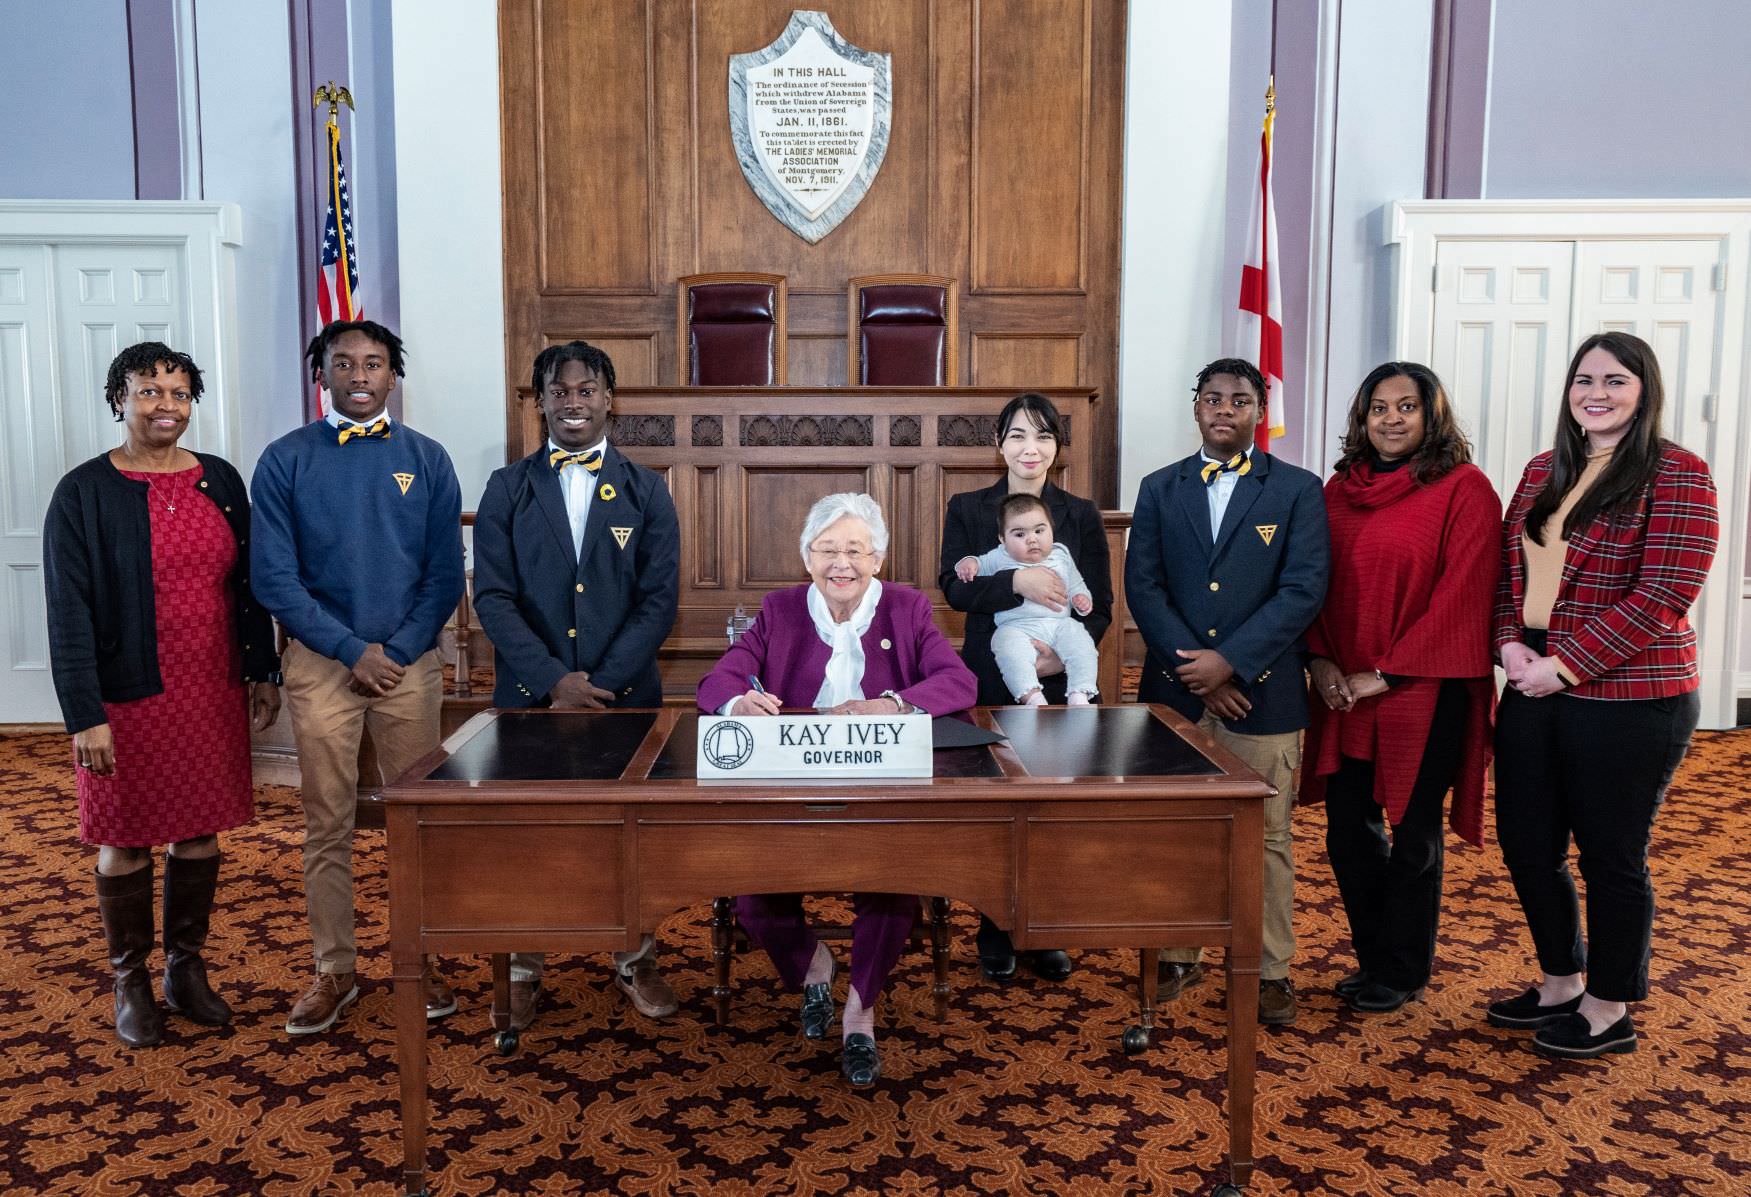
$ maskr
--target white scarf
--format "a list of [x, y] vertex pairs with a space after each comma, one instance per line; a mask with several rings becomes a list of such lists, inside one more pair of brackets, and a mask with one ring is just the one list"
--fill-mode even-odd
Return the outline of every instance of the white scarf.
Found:
[[835, 622], [819, 586], [811, 585], [807, 597], [808, 607], [818, 635], [831, 650], [822, 686], [814, 701], [816, 708], [825, 709], [847, 701], [865, 698], [861, 686], [866, 664], [861, 639], [872, 624], [881, 595], [881, 582], [873, 577], [858, 606], [846, 622]]

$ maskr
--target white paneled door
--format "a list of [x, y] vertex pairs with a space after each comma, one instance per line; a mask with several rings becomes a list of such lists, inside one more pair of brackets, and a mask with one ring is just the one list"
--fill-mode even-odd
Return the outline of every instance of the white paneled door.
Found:
[[193, 356], [205, 374], [206, 393], [197, 406], [184, 445], [232, 456], [229, 431], [235, 425], [226, 329], [231, 305], [226, 247], [236, 244], [237, 210], [229, 205], [165, 203], [36, 203], [0, 200], [0, 724], [60, 722], [51, 678], [42, 565], [43, 520], [55, 486], [69, 468], [117, 445], [122, 436], [103, 399], [108, 365], [121, 348], [146, 340], [162, 341]]
[[1533, 241], [1510, 243], [1448, 241], [1437, 246], [1432, 359], [1429, 363], [1446, 385], [1463, 428], [1472, 441], [1475, 459], [1507, 501], [1527, 460], [1552, 442], [1554, 417], [1569, 350], [1570, 293], [1575, 247], [1573, 243]]

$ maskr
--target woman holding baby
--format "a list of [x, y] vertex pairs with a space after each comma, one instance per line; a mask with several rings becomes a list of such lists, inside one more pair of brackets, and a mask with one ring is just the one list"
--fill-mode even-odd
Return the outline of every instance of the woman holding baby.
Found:
[[[967, 614], [962, 656], [979, 680], [979, 705], [1006, 705], [1029, 700], [1030, 694], [1011, 691], [992, 645], [1000, 615], [1028, 606], [1041, 616], [1068, 613], [1080, 631], [1096, 646], [1112, 621], [1112, 598], [1107, 545], [1099, 510], [1093, 502], [1062, 490], [1048, 480], [1065, 439], [1061, 415], [1047, 396], [1027, 391], [1008, 402], [998, 417], [996, 443], [1006, 474], [987, 488], [953, 496], [948, 504], [941, 543], [940, 586], [950, 607]], [[1037, 564], [995, 562], [991, 572], [956, 570], [1002, 546], [1001, 510], [1007, 497], [1026, 494], [1039, 498], [1044, 509], [1033, 508], [1029, 531], [1037, 543], [1040, 523], [1049, 525], [1050, 544], [1060, 546], [1086, 586], [1086, 611], [1075, 600], [1064, 573], [1043, 558], [1054, 555], [1049, 548]], [[1035, 653], [1030, 690], [1043, 703], [1064, 703], [1069, 699], [1066, 660], [1046, 640], [1030, 637]], [[977, 947], [986, 977], [1003, 982], [1015, 976], [1017, 959], [1008, 934], [982, 915]], [[1062, 981], [1072, 968], [1064, 951], [1025, 952], [1023, 961], [1037, 976]]]

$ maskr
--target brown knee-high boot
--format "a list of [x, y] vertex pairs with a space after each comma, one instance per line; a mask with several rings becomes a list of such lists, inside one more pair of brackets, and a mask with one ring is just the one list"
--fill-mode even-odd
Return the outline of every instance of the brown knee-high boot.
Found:
[[191, 859], [168, 855], [164, 875], [163, 941], [167, 960], [163, 977], [163, 994], [168, 1008], [198, 1023], [215, 1026], [227, 1025], [233, 1016], [230, 1007], [210, 988], [201, 952], [207, 939], [220, 861], [219, 856]]
[[98, 903], [109, 951], [109, 960], [114, 976], [115, 1026], [118, 1039], [132, 1048], [157, 1045], [162, 1038], [163, 1016], [153, 997], [148, 961], [154, 940], [153, 895], [153, 871], [150, 863], [144, 868], [119, 876], [95, 875]]

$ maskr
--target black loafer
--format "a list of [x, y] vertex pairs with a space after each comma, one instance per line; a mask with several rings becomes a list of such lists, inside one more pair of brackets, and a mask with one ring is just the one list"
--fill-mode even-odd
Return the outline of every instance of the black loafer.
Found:
[[980, 955], [980, 965], [984, 976], [990, 980], [1002, 983], [1014, 980], [1017, 967], [1017, 956], [1011, 952], [1000, 955]]
[[1368, 973], [1359, 969], [1344, 977], [1334, 984], [1333, 991], [1341, 998], [1348, 1000], [1368, 985], [1369, 981]]
[[1588, 1018], [1576, 1012], [1540, 1029], [1533, 1036], [1533, 1048], [1545, 1055], [1573, 1059], [1589, 1059], [1605, 1054], [1631, 1053], [1637, 1049], [1637, 1033], [1629, 1013], [1596, 1035], [1591, 1032]]
[[808, 1039], [823, 1039], [833, 1022], [834, 1010], [831, 981], [824, 983], [804, 985], [800, 1014], [801, 1033]]
[[1489, 1024], [1500, 1027], [1520, 1029], [1536, 1029], [1558, 1021], [1579, 1011], [1580, 995], [1565, 1002], [1549, 1005], [1540, 1005], [1538, 987], [1533, 987], [1517, 997], [1492, 1003], [1488, 1008], [1486, 1017]]
[[1201, 963], [1169, 962], [1162, 962], [1159, 966], [1158, 1000], [1165, 1001], [1177, 998], [1183, 990], [1193, 987], [1203, 979], [1204, 971]]
[[842, 1073], [853, 1088], [867, 1088], [873, 1086], [881, 1076], [881, 1066], [879, 1054], [873, 1037], [863, 1033], [854, 1033], [845, 1037], [842, 1052]]
[[1021, 953], [1021, 960], [1034, 975], [1045, 981], [1060, 982], [1066, 980], [1073, 972], [1073, 965], [1067, 953], [1062, 950], [1034, 950]]
[[1395, 989], [1376, 981], [1371, 980], [1348, 999], [1350, 1006], [1359, 1012], [1380, 1013], [1396, 1011], [1408, 1002], [1420, 999], [1423, 993], [1423, 987], [1406, 990]]

